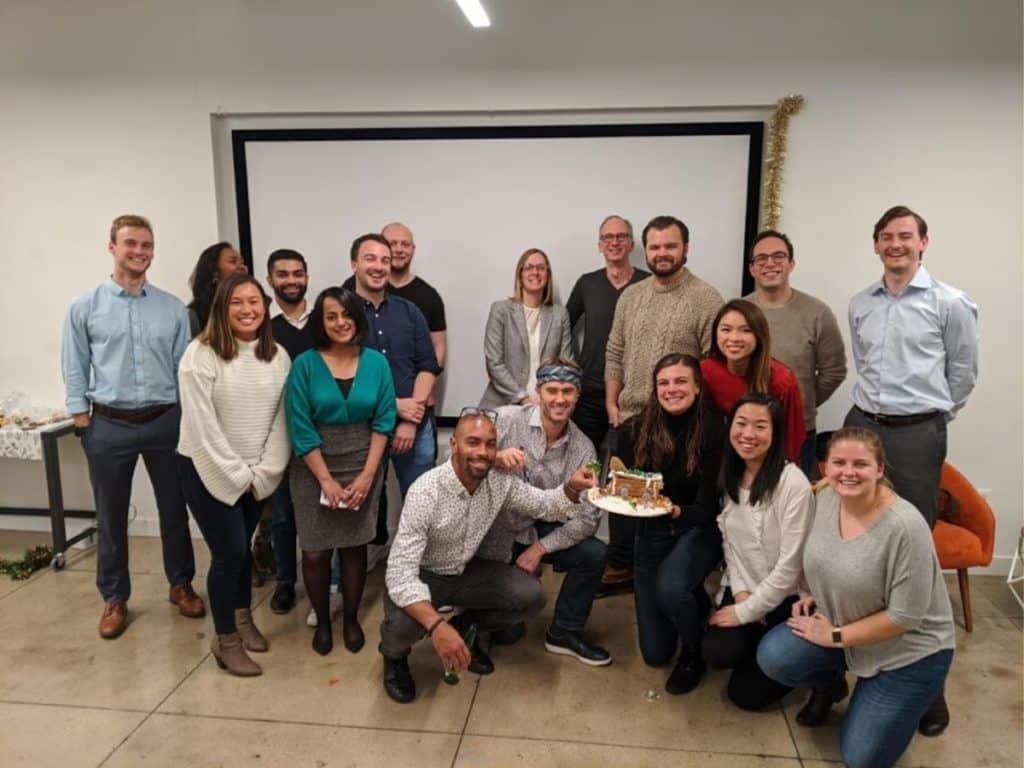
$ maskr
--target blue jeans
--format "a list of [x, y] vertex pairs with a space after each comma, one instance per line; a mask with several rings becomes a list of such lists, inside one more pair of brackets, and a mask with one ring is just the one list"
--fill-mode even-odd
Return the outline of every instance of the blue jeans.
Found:
[[660, 666], [669, 663], [681, 644], [695, 650], [700, 646], [705, 621], [711, 602], [704, 588], [703, 581], [723, 557], [720, 533], [717, 528], [685, 528], [681, 520], [662, 517], [636, 520], [634, 587], [640, 649], [645, 663], [651, 666]]
[[[543, 561], [566, 573], [556, 601], [552, 623], [555, 628], [576, 632], [582, 631], [591, 611], [594, 599], [600, 587], [607, 549], [605, 543], [594, 537], [589, 537], [568, 548], [545, 555]], [[538, 536], [542, 538], [561, 526], [557, 523], [539, 522], [535, 526]]]
[[[953, 651], [948, 649], [936, 652], [918, 661], [897, 669], [883, 671], [872, 677], [858, 679], [841, 725], [840, 746], [843, 759], [848, 768], [881, 768], [893, 765], [910, 743], [920, 720], [941, 691], [952, 661]], [[760, 668], [773, 679], [792, 688], [802, 684], [825, 684], [847, 668], [843, 650], [818, 646], [795, 636], [787, 625], [781, 624], [769, 631], [758, 646], [757, 659]]]
[[271, 534], [277, 566], [277, 583], [295, 584], [297, 580], [296, 529], [293, 506], [290, 491], [287, 472], [272, 497]]
[[436, 460], [437, 452], [437, 444], [433, 412], [431, 408], [425, 416], [417, 432], [411, 449], [403, 454], [391, 454], [391, 460], [393, 464], [403, 499], [412, 483], [421, 475], [433, 468]]

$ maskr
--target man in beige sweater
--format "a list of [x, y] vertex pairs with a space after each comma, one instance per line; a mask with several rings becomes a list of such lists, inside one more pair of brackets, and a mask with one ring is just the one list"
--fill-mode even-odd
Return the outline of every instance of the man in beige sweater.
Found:
[[[641, 234], [651, 278], [627, 287], [618, 300], [606, 350], [606, 406], [610, 427], [617, 429], [621, 423], [639, 413], [651, 395], [653, 366], [667, 353], [687, 353], [699, 358], [711, 345], [714, 317], [724, 302], [718, 291], [686, 269], [689, 235], [688, 226], [673, 216], [657, 216], [648, 223]], [[634, 519], [616, 515], [609, 518], [609, 546], [602, 593], [607, 594], [618, 586], [626, 586], [632, 580]], [[615, 454], [615, 437], [609, 436], [610, 453]]]
[[751, 247], [748, 264], [757, 289], [746, 297], [764, 311], [770, 330], [772, 355], [791, 369], [797, 378], [802, 397], [807, 435], [800, 456], [801, 468], [808, 477], [816, 477], [815, 440], [815, 421], [817, 409], [829, 398], [845, 379], [847, 372], [845, 347], [835, 316], [829, 307], [819, 299], [794, 289], [790, 284], [790, 276], [795, 267], [792, 243], [785, 234], [772, 230], [766, 230], [758, 234]]

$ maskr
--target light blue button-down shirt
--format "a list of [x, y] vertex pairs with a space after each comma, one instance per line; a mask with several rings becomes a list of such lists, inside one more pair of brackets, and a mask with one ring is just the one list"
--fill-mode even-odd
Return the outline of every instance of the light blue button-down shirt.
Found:
[[977, 305], [962, 291], [934, 280], [922, 264], [913, 279], [899, 296], [893, 295], [880, 280], [852, 298], [848, 309], [853, 355], [858, 377], [852, 393], [853, 403], [864, 411], [889, 415], [910, 415], [941, 411], [952, 417], [966, 402], [977, 380]]
[[88, 412], [93, 402], [121, 409], [135, 409], [178, 402], [177, 370], [179, 362], [190, 339], [186, 307], [178, 298], [147, 283], [138, 295], [130, 294], [111, 279], [72, 301], [64, 326], [61, 358], [68, 410], [71, 414]]

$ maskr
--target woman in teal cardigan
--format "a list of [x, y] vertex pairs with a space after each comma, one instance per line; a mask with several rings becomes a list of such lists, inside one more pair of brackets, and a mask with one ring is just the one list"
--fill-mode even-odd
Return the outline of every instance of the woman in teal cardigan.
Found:
[[390, 367], [382, 354], [363, 345], [368, 325], [359, 298], [347, 289], [328, 288], [318, 296], [309, 320], [315, 347], [294, 359], [285, 390], [286, 418], [295, 455], [288, 471], [302, 561], [303, 580], [318, 621], [312, 645], [322, 655], [331, 652], [333, 641], [329, 609], [329, 584], [332, 553], [337, 548], [342, 566], [343, 636], [345, 647], [355, 654], [366, 641], [357, 617], [367, 572], [367, 544], [374, 538], [379, 497], [383, 486], [382, 458], [396, 423], [395, 395]]

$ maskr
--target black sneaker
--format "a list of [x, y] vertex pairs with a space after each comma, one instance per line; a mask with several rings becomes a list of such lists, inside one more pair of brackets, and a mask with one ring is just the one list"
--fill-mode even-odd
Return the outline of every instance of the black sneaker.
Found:
[[840, 702], [849, 695], [849, 689], [844, 673], [839, 673], [828, 685], [812, 689], [811, 695], [796, 717], [797, 723], [805, 727], [818, 727], [826, 723], [833, 704]]
[[[490, 657], [480, 646], [480, 633], [479, 631], [470, 648], [471, 660], [467, 670], [473, 673], [483, 675], [488, 675], [494, 672], [494, 664]], [[449, 623], [464, 639], [471, 625], [466, 625], [463, 613], [450, 619]]]
[[270, 602], [270, 608], [273, 613], [278, 614], [285, 614], [292, 610], [296, 601], [296, 592], [293, 584], [289, 583], [277, 583]]
[[549, 628], [545, 637], [545, 649], [551, 653], [572, 656], [584, 664], [591, 666], [604, 666], [610, 664], [612, 659], [608, 651], [600, 646], [587, 642], [580, 632], [562, 631], [562, 634], [554, 635]]
[[492, 643], [501, 646], [510, 646], [519, 642], [528, 633], [524, 621], [519, 623], [494, 630], [490, 633]]
[[390, 698], [399, 703], [409, 703], [415, 698], [416, 692], [415, 683], [410, 671], [406, 658], [394, 659], [383, 657], [383, 681], [385, 690]]
[[950, 714], [945, 699], [943, 690], [938, 696], [924, 715], [919, 722], [918, 731], [921, 734], [928, 737], [934, 737], [939, 735], [948, 727], [950, 720]]
[[681, 651], [677, 661], [665, 684], [665, 689], [669, 694], [678, 695], [687, 693], [696, 688], [706, 670], [706, 666], [701, 653], [684, 647]]

